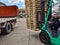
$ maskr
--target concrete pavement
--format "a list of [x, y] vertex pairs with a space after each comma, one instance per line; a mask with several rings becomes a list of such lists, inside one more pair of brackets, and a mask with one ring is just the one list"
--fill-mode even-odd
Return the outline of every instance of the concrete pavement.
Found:
[[0, 36], [0, 45], [45, 45], [41, 43], [39, 39], [38, 35], [40, 31], [32, 31], [27, 29], [26, 26], [26, 22], [25, 18], [20, 18], [22, 19], [17, 19], [18, 21], [15, 28], [14, 29], [10, 34], [4, 36]]

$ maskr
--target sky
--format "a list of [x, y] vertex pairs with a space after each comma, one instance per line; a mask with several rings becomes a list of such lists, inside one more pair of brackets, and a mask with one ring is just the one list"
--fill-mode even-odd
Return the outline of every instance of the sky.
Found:
[[[0, 0], [0, 2], [2, 2], [6, 4], [7, 5], [16, 5], [20, 8], [25, 8], [25, 1], [23, 0]], [[55, 0], [54, 0], [55, 2], [57, 1]]]
[[16, 5], [20, 8], [25, 8], [25, 1], [23, 0], [0, 0], [0, 2], [2, 2], [6, 4], [7, 5]]

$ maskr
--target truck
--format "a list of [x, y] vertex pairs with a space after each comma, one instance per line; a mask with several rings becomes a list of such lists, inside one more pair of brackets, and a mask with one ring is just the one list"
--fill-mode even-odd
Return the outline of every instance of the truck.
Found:
[[5, 34], [3, 35], [8, 34], [13, 30], [13, 29], [16, 24], [17, 20], [16, 21], [16, 17], [18, 14], [18, 7], [14, 5], [12, 6], [0, 6], [0, 34]]

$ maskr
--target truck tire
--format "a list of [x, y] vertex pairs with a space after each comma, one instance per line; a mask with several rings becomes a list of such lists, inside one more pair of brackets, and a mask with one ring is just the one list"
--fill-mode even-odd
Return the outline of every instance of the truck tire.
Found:
[[49, 36], [45, 31], [41, 31], [39, 35], [40, 41], [45, 44], [50, 44], [50, 40]]
[[8, 24], [7, 22], [5, 28], [2, 28], [1, 30], [1, 34], [6, 35], [4, 34], [8, 34], [12, 31], [12, 27], [11, 23], [8, 22]]

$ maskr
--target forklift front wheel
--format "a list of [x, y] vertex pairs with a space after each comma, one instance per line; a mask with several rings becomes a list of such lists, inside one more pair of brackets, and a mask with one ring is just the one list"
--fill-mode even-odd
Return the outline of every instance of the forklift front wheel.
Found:
[[40, 41], [45, 44], [50, 44], [50, 40], [49, 36], [45, 31], [41, 31], [39, 35]]

